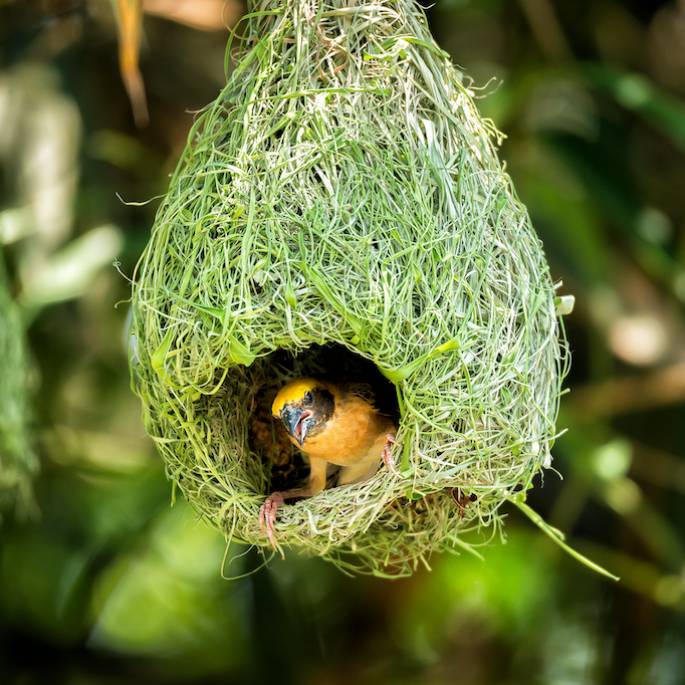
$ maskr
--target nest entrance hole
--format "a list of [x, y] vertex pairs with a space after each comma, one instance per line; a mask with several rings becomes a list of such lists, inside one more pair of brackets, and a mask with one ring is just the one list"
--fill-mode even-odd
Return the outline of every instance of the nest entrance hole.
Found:
[[[299, 450], [291, 444], [280, 422], [271, 416], [271, 406], [276, 394], [282, 385], [295, 378], [307, 376], [337, 384], [348, 386], [373, 400], [374, 404], [380, 412], [392, 418], [395, 424], [399, 425], [400, 415], [395, 386], [383, 376], [372, 361], [338, 344], [311, 345], [297, 354], [279, 349], [259, 361], [255, 373], [255, 384], [257, 388], [250, 420], [249, 443], [250, 449], [261, 458], [267, 482], [264, 495], [276, 490], [284, 490], [296, 487], [306, 480], [309, 473], [309, 467]], [[337, 479], [337, 469], [333, 467], [330, 473], [327, 487], [335, 487]]]

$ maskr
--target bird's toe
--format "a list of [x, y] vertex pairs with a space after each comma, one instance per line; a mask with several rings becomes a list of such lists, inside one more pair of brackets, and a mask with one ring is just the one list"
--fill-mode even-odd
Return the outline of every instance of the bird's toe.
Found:
[[394, 434], [387, 434], [385, 443], [382, 454], [383, 462], [387, 469], [392, 473], [397, 473], [396, 463], [392, 451], [392, 446], [397, 443]]
[[260, 508], [259, 515], [259, 521], [260, 529], [265, 531], [270, 544], [275, 547], [276, 546], [275, 533], [275, 525], [278, 508], [283, 504], [284, 500], [283, 496], [279, 492], [274, 492], [267, 498]]

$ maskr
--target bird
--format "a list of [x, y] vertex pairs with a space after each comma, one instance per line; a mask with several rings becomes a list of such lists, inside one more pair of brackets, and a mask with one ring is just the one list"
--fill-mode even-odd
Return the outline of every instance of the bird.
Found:
[[290, 441], [308, 457], [310, 468], [309, 480], [303, 487], [272, 493], [261, 506], [259, 514], [260, 529], [265, 530], [270, 544], [275, 547], [275, 523], [278, 509], [287, 499], [311, 497], [325, 489], [328, 464], [341, 466], [338, 486], [362, 482], [372, 477], [377, 470], [381, 460], [392, 473], [396, 471], [392, 448], [395, 443], [396, 427], [392, 418], [381, 413], [368, 398], [359, 392], [359, 388], [308, 377], [293, 379], [280, 388], [272, 404], [272, 416], [283, 424]]

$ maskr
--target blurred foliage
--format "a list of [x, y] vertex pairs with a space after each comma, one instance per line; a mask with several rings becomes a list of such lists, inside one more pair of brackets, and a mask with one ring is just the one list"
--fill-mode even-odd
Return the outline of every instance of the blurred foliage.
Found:
[[623, 577], [618, 585], [604, 581], [567, 559], [515, 511], [509, 511], [508, 542], [483, 549], [484, 561], [466, 555], [432, 559], [433, 570], [400, 582], [348, 578], [318, 561], [291, 556], [262, 569], [262, 558], [249, 549], [226, 549], [221, 536], [205, 527], [181, 501], [169, 508], [169, 489], [157, 458], [142, 431], [137, 403], [129, 391], [124, 340], [128, 283], [120, 273], [129, 275], [147, 238], [157, 200], [138, 205], [163, 193], [196, 111], [212, 99], [222, 83], [226, 29], [241, 9], [233, 1], [145, 2], [141, 61], [151, 124], [137, 130], [119, 71], [117, 27], [112, 3], [105, 0], [4, 0], [0, 5], [0, 236], [8, 259], [10, 281], [24, 317], [40, 382], [32, 410], [33, 436], [43, 467], [35, 489], [41, 518], [27, 522], [6, 520], [0, 534], [0, 677], [3, 683], [284, 683], [651, 683], [666, 685], [685, 683], [685, 549], [680, 532], [685, 524], [685, 310], [685, 2], [669, 1], [440, 0], [428, 13], [436, 37], [473, 79], [482, 110], [508, 135], [502, 152], [522, 200], [527, 204], [564, 292], [576, 294], [576, 309], [566, 322], [575, 357], [561, 423], [570, 429], [557, 443], [555, 466], [530, 500], [573, 544]]
[[5, 273], [4, 258], [0, 251], [0, 524], [5, 510], [10, 509], [26, 514], [30, 512], [32, 503], [31, 480], [37, 466], [36, 458], [31, 447], [27, 429], [30, 386], [30, 373], [26, 356], [24, 330], [18, 309], [9, 291]]

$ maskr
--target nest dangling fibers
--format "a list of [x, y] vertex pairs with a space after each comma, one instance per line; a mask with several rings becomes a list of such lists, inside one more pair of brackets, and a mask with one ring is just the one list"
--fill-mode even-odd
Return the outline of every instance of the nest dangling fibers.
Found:
[[[271, 467], [250, 442], [250, 424], [262, 393], [271, 394], [285, 378], [301, 372], [313, 347], [337, 345], [372, 362], [395, 389], [400, 418], [395, 450], [401, 474], [381, 470], [365, 483], [332, 489], [279, 510], [278, 543], [326, 558], [350, 570], [385, 575], [409, 574], [434, 551], [466, 546], [498, 530], [500, 504], [530, 487], [534, 475], [549, 462], [566, 356], [552, 282], [541, 244], [496, 155], [499, 133], [477, 111], [465, 80], [431, 37], [423, 11], [411, 0], [253, 0], [226, 53], [238, 61], [222, 91], [197, 119], [136, 272], [133, 290], [134, 382], [143, 405], [145, 425], [165, 460], [167, 473], [197, 510], [231, 539], [266, 547], [267, 541], [258, 524], [258, 510], [270, 490]], [[276, 359], [289, 352], [292, 362], [288, 370]]]
[[10, 295], [1, 252], [0, 254], [0, 517], [9, 510], [23, 516], [32, 510], [33, 504], [31, 481], [37, 467], [37, 462], [31, 447], [27, 432], [28, 396], [28, 367], [25, 354], [24, 331], [18, 309]]

